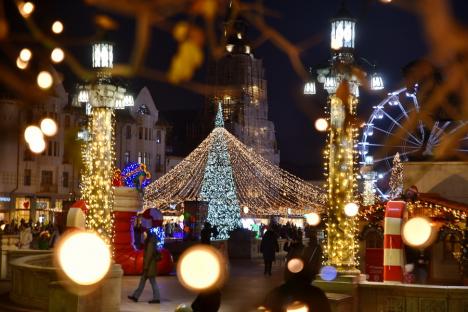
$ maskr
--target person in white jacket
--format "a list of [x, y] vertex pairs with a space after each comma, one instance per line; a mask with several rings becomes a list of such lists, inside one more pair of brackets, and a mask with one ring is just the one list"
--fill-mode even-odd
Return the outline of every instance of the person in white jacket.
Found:
[[24, 224], [22, 230], [20, 231], [19, 242], [19, 248], [22, 249], [29, 249], [30, 247], [30, 245], [33, 239], [31, 229], [28, 225], [29, 224]]

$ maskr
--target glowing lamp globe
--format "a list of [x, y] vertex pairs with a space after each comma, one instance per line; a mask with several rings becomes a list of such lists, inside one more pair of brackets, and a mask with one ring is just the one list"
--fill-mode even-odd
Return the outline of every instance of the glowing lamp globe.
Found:
[[53, 78], [51, 74], [49, 72], [45, 71], [42, 71], [38, 74], [37, 79], [37, 83], [40, 88], [44, 89], [48, 89], [52, 86], [53, 82]]
[[413, 247], [424, 248], [428, 246], [433, 243], [436, 236], [436, 231], [434, 227], [429, 219], [425, 217], [413, 217], [404, 223], [402, 231], [402, 238], [405, 244]]
[[248, 214], [249, 210], [250, 209], [246, 206], [244, 206], [243, 209], [244, 214]]
[[54, 136], [57, 132], [57, 125], [55, 121], [53, 119], [49, 118], [45, 118], [41, 121], [40, 126], [40, 127], [43, 133], [47, 136]]
[[40, 128], [36, 126], [29, 126], [25, 129], [24, 136], [25, 140], [27, 143], [31, 143], [35, 141], [43, 140], [43, 134]]
[[319, 274], [321, 278], [322, 279], [326, 281], [330, 281], [334, 280], [337, 276], [337, 271], [335, 267], [331, 266], [323, 266], [321, 269]]
[[29, 2], [19, 2], [18, 7], [20, 14], [25, 18], [29, 17], [33, 12], [35, 8], [34, 4], [33, 3], [28, 1]]
[[310, 213], [305, 215], [306, 221], [309, 225], [315, 226], [319, 224], [321, 220], [320, 215], [318, 213], [314, 212]]
[[203, 246], [199, 245], [190, 248], [183, 253], [178, 261], [177, 270], [177, 276], [182, 285], [186, 288], [197, 292], [219, 286], [223, 283], [226, 277], [226, 271], [223, 256], [214, 248], [210, 246]]
[[28, 62], [24, 62], [19, 56], [16, 61], [16, 64], [19, 69], [23, 70], [27, 68], [28, 64]]
[[103, 279], [109, 270], [111, 263], [111, 256], [110, 249], [103, 240], [97, 234], [89, 232], [80, 231], [74, 232], [63, 238], [57, 249], [57, 259], [60, 267], [68, 278], [78, 285], [92, 285], [97, 283]]
[[352, 203], [347, 203], [344, 208], [344, 213], [345, 211], [346, 216], [351, 217], [353, 217], [357, 215], [359, 210], [359, 206], [355, 203], [351, 202]]
[[30, 150], [34, 153], [39, 154], [43, 152], [45, 150], [46, 146], [45, 140], [42, 137], [41, 139], [35, 140], [29, 143], [28, 142]]
[[51, 53], [51, 59], [54, 63], [58, 63], [62, 62], [65, 56], [64, 51], [60, 48], [54, 48], [52, 52]]
[[286, 312], [308, 312], [310, 311], [307, 305], [301, 302], [297, 301], [294, 302], [286, 307]]
[[52, 25], [51, 30], [52, 28], [52, 32], [56, 34], [60, 34], [63, 30], [64, 26], [63, 26], [62, 22], [58, 21], [55, 21]]
[[25, 48], [20, 51], [19, 58], [21, 61], [26, 62], [30, 61], [32, 54], [31, 50]]
[[320, 118], [315, 121], [315, 127], [318, 131], [322, 132], [327, 130], [328, 128], [328, 124], [327, 120], [323, 118]]
[[287, 269], [292, 273], [298, 273], [302, 271], [304, 267], [304, 263], [301, 259], [297, 258], [293, 258], [289, 260], [287, 264]]

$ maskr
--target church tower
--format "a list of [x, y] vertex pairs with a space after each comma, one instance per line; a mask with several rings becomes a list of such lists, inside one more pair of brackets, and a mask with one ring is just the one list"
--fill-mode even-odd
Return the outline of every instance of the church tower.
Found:
[[274, 124], [268, 118], [267, 83], [265, 78], [262, 60], [255, 57], [252, 53], [251, 48], [246, 37], [247, 23], [239, 17], [233, 18], [229, 9], [224, 32], [226, 39], [225, 55], [208, 66], [208, 83], [215, 87], [215, 92], [207, 100], [207, 111], [213, 119], [220, 100], [222, 102], [223, 112], [226, 128], [241, 141], [257, 153], [278, 166], [280, 159], [276, 141]]

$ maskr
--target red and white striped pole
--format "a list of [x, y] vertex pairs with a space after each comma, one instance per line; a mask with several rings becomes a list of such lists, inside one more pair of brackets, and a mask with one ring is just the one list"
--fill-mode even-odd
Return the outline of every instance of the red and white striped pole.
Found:
[[388, 201], [386, 207], [384, 223], [384, 263], [383, 282], [402, 282], [404, 261], [404, 248], [401, 235], [401, 228], [403, 220], [403, 215], [406, 204], [404, 201]]

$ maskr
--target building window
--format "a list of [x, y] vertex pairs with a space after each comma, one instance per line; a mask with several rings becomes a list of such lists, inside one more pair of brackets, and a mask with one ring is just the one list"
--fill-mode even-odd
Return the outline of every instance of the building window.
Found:
[[131, 127], [129, 124], [126, 128], [126, 139], [131, 139], [132, 134], [131, 131]]
[[53, 183], [53, 172], [51, 171], [43, 170], [45, 171], [41, 171], [41, 185], [45, 186], [52, 185]]
[[152, 141], [153, 139], [153, 134], [152, 136], [153, 130], [154, 129], [152, 129], [147, 130], [149, 131], [149, 140]]
[[158, 144], [161, 143], [161, 130], [157, 130], [156, 137], [156, 141]]
[[140, 152], [138, 152], [138, 163], [140, 163], [141, 165], [142, 161], [142, 153]]
[[[59, 156], [59, 146], [58, 142], [53, 142], [54, 148], [54, 156]], [[52, 144], [52, 142], [49, 143]]]
[[64, 122], [64, 128], [67, 129], [70, 127], [70, 117], [69, 115], [65, 115]]
[[144, 136], [145, 140], [148, 140], [148, 128], [145, 127], [144, 129], [145, 135]]
[[62, 175], [62, 185], [64, 188], [68, 188], [69, 186], [69, 173], [67, 172], [63, 172]]
[[143, 138], [143, 127], [139, 127], [139, 139], [142, 140]]
[[26, 186], [30, 186], [31, 184], [31, 169], [24, 169], [24, 185]]
[[161, 168], [162, 170], [161, 165], [161, 156], [162, 155], [158, 154], [156, 156], [156, 171], [162, 171]]
[[126, 151], [124, 155], [125, 159], [125, 164], [128, 164], [130, 161], [130, 152], [128, 151]]
[[148, 156], [147, 163], [148, 161], [147, 166], [150, 167], [151, 167], [151, 155], [152, 154], [148, 153]]
[[48, 156], [52, 156], [53, 149], [53, 145], [52, 147], [53, 144], [52, 145], [50, 141], [47, 148], [47, 154]]

